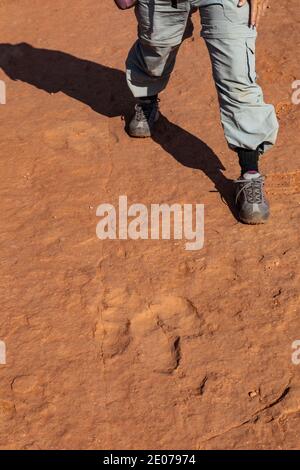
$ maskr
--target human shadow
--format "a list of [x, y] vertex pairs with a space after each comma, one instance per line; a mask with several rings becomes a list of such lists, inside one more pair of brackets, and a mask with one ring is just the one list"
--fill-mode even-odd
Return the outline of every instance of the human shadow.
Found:
[[214, 183], [215, 191], [219, 193], [223, 201], [229, 208], [236, 219], [238, 218], [233, 196], [233, 181], [227, 178], [222, 172], [226, 169], [218, 157], [208, 145], [199, 138], [175, 124], [169, 121], [166, 117], [161, 115], [154, 133], [152, 137], [154, 141], [158, 143], [163, 149], [184, 166], [195, 169], [200, 170]]
[[35, 48], [26, 43], [14, 44], [0, 44], [0, 66], [6, 74], [13, 80], [20, 80], [49, 93], [56, 93], [61, 92], [89, 106], [97, 113], [110, 117], [116, 117], [124, 114], [132, 107], [133, 99], [125, 80], [124, 72], [87, 60], [81, 59], [60, 51]]
[[[49, 93], [56, 93], [61, 92], [91, 107], [94, 111], [107, 117], [128, 116], [132, 110], [134, 100], [127, 86], [124, 72], [116, 69], [87, 60], [81, 59], [69, 54], [59, 51], [35, 48], [28, 44], [22, 43], [20, 44], [0, 44], [0, 66], [10, 79], [23, 81]], [[181, 164], [188, 167], [201, 170], [209, 177], [235, 217], [236, 215], [232, 198], [232, 181], [226, 178], [222, 172], [224, 168], [220, 160], [208, 145], [195, 136], [161, 116], [153, 140]]]

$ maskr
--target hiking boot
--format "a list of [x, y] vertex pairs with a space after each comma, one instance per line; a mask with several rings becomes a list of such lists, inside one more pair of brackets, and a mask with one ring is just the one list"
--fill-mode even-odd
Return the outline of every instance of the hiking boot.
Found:
[[266, 222], [270, 214], [268, 201], [266, 199], [264, 192], [264, 178], [257, 172], [252, 172], [250, 171], [246, 173], [239, 179], [235, 181], [237, 186], [236, 191], [236, 205], [238, 212], [239, 219], [246, 224], [261, 224]]
[[159, 99], [156, 97], [152, 97], [148, 99], [139, 99], [135, 107], [135, 113], [130, 123], [128, 128], [128, 132], [131, 137], [138, 137], [140, 138], [151, 137], [154, 125], [160, 116], [159, 111]]

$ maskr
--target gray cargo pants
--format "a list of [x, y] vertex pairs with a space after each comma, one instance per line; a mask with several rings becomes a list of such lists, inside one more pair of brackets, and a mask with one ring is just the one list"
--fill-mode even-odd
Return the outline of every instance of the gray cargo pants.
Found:
[[174, 67], [178, 50], [182, 41], [189, 15], [192, 7], [200, 8], [202, 28], [201, 36], [205, 39], [212, 63], [213, 75], [218, 93], [221, 115], [221, 120], [229, 147], [235, 149], [239, 147], [253, 150], [259, 148], [262, 154], [275, 143], [278, 131], [278, 124], [273, 106], [264, 102], [262, 90], [256, 82], [255, 55], [256, 30], [249, 27], [249, 4], [237, 8], [238, 0], [177, 0], [177, 9], [172, 7], [172, 0], [138, 0], [135, 11], [138, 22], [138, 39], [130, 51], [126, 63], [128, 84], [135, 97], [150, 96], [160, 93], [166, 86]]

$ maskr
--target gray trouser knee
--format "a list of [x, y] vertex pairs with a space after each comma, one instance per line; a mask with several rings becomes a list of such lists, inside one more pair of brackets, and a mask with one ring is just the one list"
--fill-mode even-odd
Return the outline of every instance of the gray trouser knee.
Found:
[[153, 46], [143, 43], [139, 39], [133, 46], [128, 56], [126, 63], [126, 76], [128, 85], [135, 97], [152, 96], [158, 94], [166, 88], [169, 79], [174, 67], [179, 46]]

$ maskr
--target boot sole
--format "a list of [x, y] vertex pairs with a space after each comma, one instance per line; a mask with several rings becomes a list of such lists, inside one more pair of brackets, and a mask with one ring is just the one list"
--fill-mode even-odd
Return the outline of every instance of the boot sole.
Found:
[[245, 219], [241, 217], [239, 217], [239, 219], [243, 224], [250, 225], [260, 225], [268, 223], [269, 215], [264, 218], [258, 217], [257, 217], [250, 220]]

